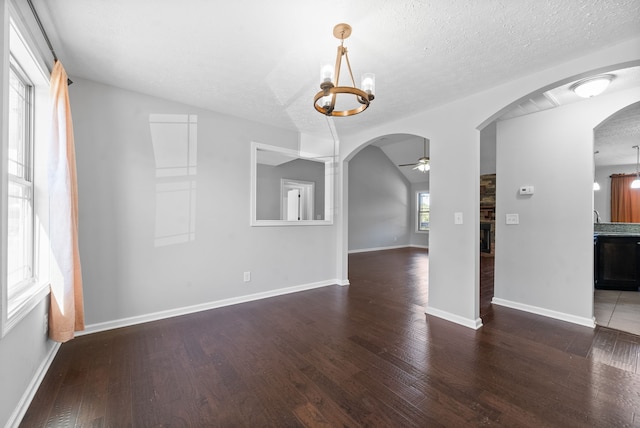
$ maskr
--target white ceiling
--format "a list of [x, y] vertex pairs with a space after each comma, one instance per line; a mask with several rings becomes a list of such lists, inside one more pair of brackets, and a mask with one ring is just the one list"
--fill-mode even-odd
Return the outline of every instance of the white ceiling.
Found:
[[[640, 104], [634, 104], [610, 117], [594, 131], [594, 151], [599, 152], [594, 156], [596, 167], [616, 165], [627, 165], [636, 163], [636, 151], [631, 147], [640, 143]], [[572, 81], [546, 91], [540, 91], [531, 95], [525, 100], [504, 114], [499, 120], [507, 120], [511, 118], [533, 113], [576, 102], [586, 101], [574, 93], [571, 88], [576, 81]], [[606, 72], [613, 77], [612, 82], [603, 94], [609, 94], [619, 91], [640, 91], [640, 67], [631, 67], [623, 69]], [[592, 101], [597, 102], [597, 98]]]
[[[345, 41], [356, 81], [363, 72], [376, 73], [376, 97], [368, 111], [353, 117], [332, 119], [339, 136], [427, 109], [640, 35], [640, 0], [488, 0], [480, 1], [456, 0], [334, 0], [316, 1], [282, 0], [268, 2], [257, 0], [222, 1], [182, 0], [33, 0], [55, 49], [72, 80], [83, 78], [289, 129], [330, 137], [327, 120], [313, 109], [312, 97], [319, 89], [319, 68], [324, 63], [334, 63], [338, 42], [331, 33], [335, 24], [345, 21], [353, 27], [353, 35]], [[415, 145], [417, 153], [397, 162], [407, 163], [423, 154], [419, 138]]]

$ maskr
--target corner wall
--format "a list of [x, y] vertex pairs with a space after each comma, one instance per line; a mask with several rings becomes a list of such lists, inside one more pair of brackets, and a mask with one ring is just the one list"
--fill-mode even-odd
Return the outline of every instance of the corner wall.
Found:
[[[497, 187], [495, 293], [494, 302], [585, 325], [593, 325], [593, 189], [593, 129], [604, 119], [621, 108], [640, 98], [640, 90], [614, 93], [497, 123]], [[519, 214], [519, 225], [506, 225], [505, 214]], [[535, 187], [534, 195], [519, 195], [518, 188], [525, 185]]]
[[[104, 329], [170, 315], [178, 312], [275, 294], [298, 287], [310, 287], [336, 283], [335, 226], [250, 227], [250, 145], [252, 141], [294, 149], [298, 148], [298, 133], [271, 127], [77, 78], [70, 89], [75, 132], [79, 190], [80, 248], [83, 270], [86, 322], [89, 330]], [[188, 135], [191, 140], [188, 159], [185, 147], [187, 129], [181, 124], [162, 123], [151, 132], [150, 117], [152, 113], [156, 119], [192, 116]], [[251, 282], [243, 282], [243, 272], [251, 271]], [[171, 136], [157, 140], [156, 135]]]
[[373, 146], [368, 146], [362, 150], [350, 161], [349, 168], [349, 250], [373, 250], [403, 246], [408, 246], [410, 242], [411, 210], [413, 205], [411, 201], [410, 186], [406, 179], [391, 162], [380, 148]]

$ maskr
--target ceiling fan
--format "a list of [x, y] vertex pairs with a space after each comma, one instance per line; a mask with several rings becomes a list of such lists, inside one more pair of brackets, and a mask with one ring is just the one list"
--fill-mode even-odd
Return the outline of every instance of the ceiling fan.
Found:
[[424, 173], [426, 173], [430, 168], [429, 159], [426, 155], [427, 138], [424, 138], [424, 148], [423, 157], [420, 157], [417, 162], [409, 164], [404, 164], [398, 165], [399, 167], [412, 166], [414, 170], [418, 170]]

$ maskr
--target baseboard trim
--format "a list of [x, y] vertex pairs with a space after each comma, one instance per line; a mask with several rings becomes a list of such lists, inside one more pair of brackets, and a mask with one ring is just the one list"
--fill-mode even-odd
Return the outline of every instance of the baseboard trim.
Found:
[[413, 245], [409, 245], [409, 247], [414, 248], [416, 248], [428, 250], [430, 248], [427, 246], [421, 245], [417, 245], [411, 244]]
[[105, 322], [87, 325], [84, 331], [80, 332], [76, 332], [76, 336], [81, 336], [95, 333], [144, 323], [203, 311], [228, 306], [294, 293], [338, 284], [345, 285], [342, 280], [333, 279], [329, 280], [295, 286], [231, 298], [195, 305], [162, 311]]
[[367, 252], [378, 251], [397, 249], [406, 248], [414, 248], [427, 249], [428, 251], [428, 246], [414, 245], [409, 244], [407, 245], [388, 246], [382, 247], [378, 247], [362, 249], [349, 250], [348, 253], [350, 254]]
[[596, 325], [594, 317], [590, 318], [580, 317], [573, 315], [548, 309], [543, 308], [503, 299], [494, 297], [492, 300], [492, 304], [494, 304], [539, 315], [588, 327], [595, 328]]
[[378, 247], [361, 249], [349, 250], [348, 253], [350, 254], [366, 252], [377, 251], [396, 249], [405, 248], [409, 247], [409, 245], [395, 245], [397, 246], [392, 246]]
[[36, 393], [52, 363], [60, 347], [61, 343], [54, 342], [53, 345], [40, 365], [26, 389], [14, 411], [11, 415], [5, 426], [7, 428], [17, 428], [22, 420]]
[[427, 306], [424, 312], [428, 315], [431, 315], [475, 330], [476, 330], [483, 326], [481, 318], [473, 319], [469, 319], [452, 313], [428, 306]]

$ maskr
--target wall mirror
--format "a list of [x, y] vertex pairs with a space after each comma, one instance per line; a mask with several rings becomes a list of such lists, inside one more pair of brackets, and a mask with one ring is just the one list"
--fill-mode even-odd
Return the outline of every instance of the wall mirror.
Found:
[[327, 225], [333, 223], [332, 213], [333, 207], [333, 188], [332, 157], [316, 155], [254, 142], [251, 147], [251, 226]]

